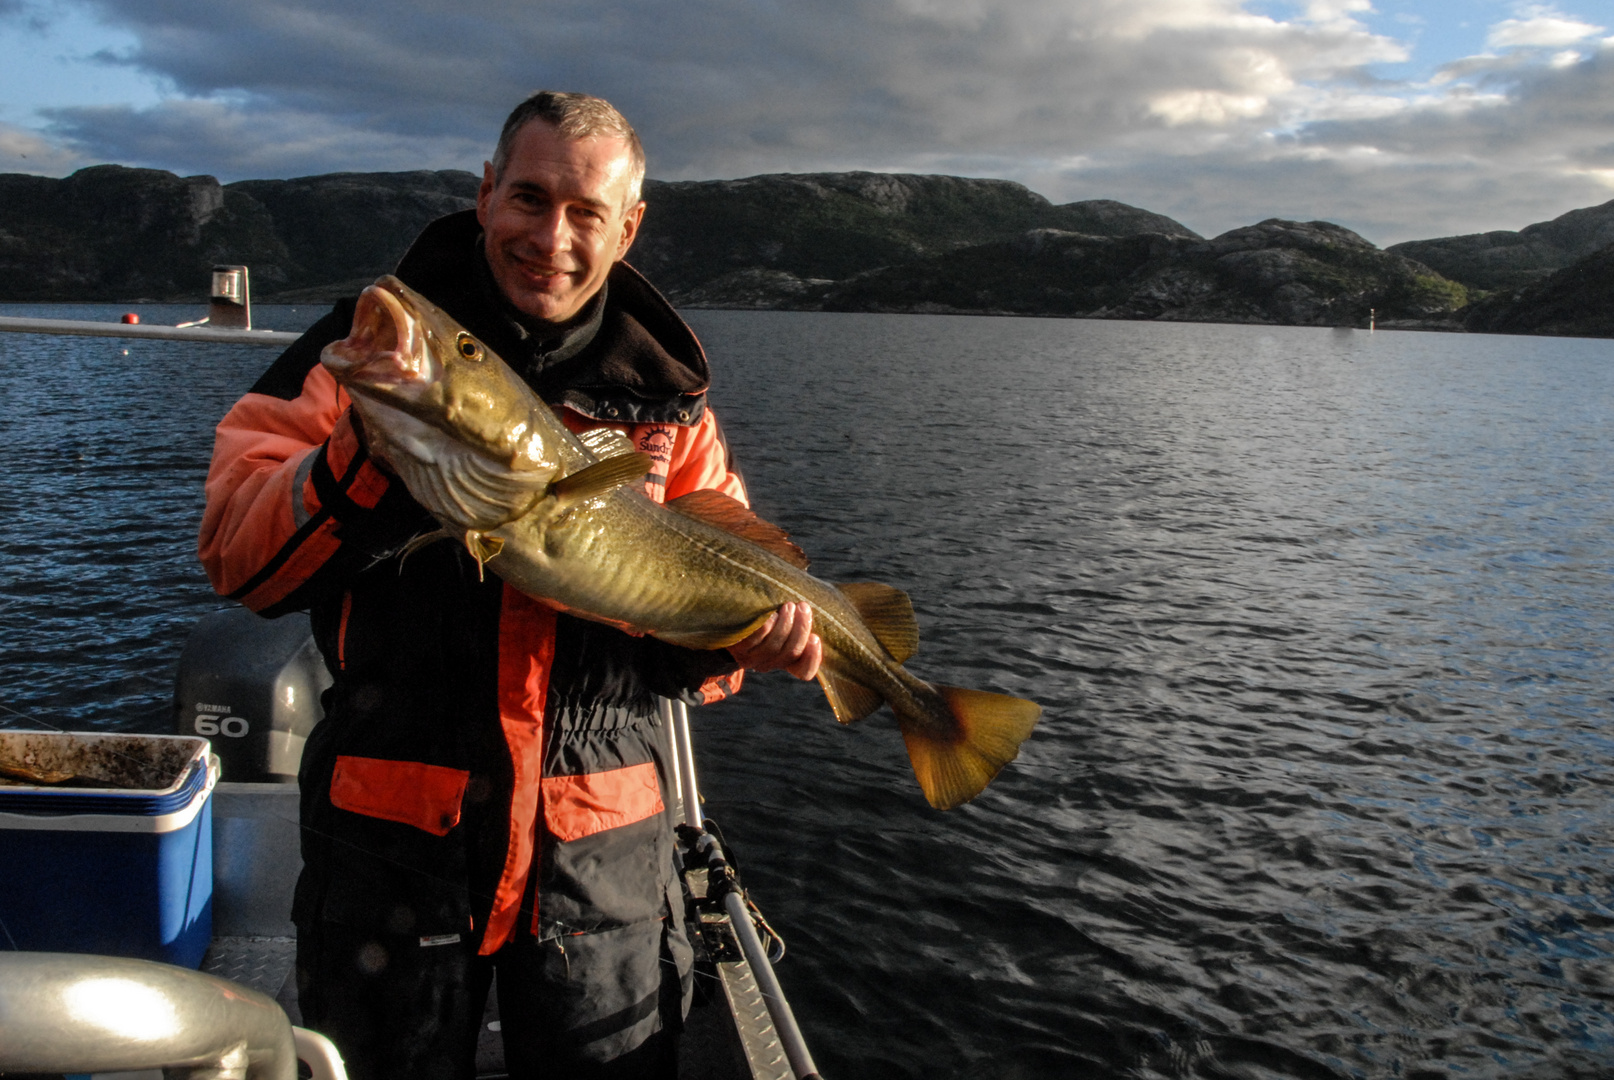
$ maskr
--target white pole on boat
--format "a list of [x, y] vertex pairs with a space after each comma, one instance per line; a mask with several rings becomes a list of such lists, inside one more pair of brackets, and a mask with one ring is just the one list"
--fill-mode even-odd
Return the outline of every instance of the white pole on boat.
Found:
[[684, 807], [685, 803], [680, 751], [670, 699], [657, 697], [658, 714], [668, 735], [668, 746], [670, 757], [670, 768], [674, 797], [678, 800], [677, 820], [684, 820]]
[[[724, 903], [735, 935], [764, 999], [782, 1047], [797, 1080], [819, 1080], [820, 1075], [756, 929], [743, 892], [737, 888], [729, 888], [724, 895]], [[683, 702], [661, 699], [660, 706], [663, 718], [668, 722], [674, 746], [675, 766], [680, 772], [686, 824], [704, 831], [704, 819], [701, 811], [687, 708]], [[709, 833], [702, 843], [712, 841]]]
[[678, 771], [678, 791], [684, 807], [684, 822], [694, 828], [699, 829], [704, 828], [704, 822], [695, 772], [694, 759], [687, 708], [683, 702], [661, 699], [662, 715], [668, 724], [674, 749], [675, 766]]

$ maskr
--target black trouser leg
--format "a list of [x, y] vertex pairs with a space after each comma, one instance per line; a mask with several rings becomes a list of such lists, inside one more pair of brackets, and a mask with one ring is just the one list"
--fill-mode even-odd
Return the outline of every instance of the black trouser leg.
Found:
[[299, 928], [297, 954], [299, 1002], [305, 1026], [331, 1038], [343, 1056], [352, 1080], [473, 1080], [476, 1040], [492, 974], [491, 962], [475, 955], [465, 942], [422, 947], [419, 938], [360, 932], [328, 922]]
[[677, 1080], [677, 1037], [682, 1025], [680, 968], [670, 955], [663, 922], [657, 920], [538, 944], [530, 939], [509, 944], [496, 955], [501, 1025], [509, 1074], [512, 1080]]

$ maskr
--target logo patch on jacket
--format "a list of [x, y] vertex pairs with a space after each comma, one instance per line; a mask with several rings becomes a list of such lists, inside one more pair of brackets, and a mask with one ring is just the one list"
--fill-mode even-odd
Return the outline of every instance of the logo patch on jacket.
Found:
[[638, 450], [649, 455], [653, 460], [664, 465], [670, 462], [674, 445], [675, 434], [673, 428], [659, 425], [641, 428], [637, 446]]

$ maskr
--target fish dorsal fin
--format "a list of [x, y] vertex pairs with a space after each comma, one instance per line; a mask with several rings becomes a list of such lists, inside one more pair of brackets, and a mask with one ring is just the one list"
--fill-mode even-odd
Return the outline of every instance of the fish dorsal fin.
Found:
[[588, 429], [577, 436], [580, 442], [597, 458], [602, 460], [635, 452], [634, 443], [624, 432], [608, 427]]
[[571, 502], [606, 494], [617, 488], [642, 478], [650, 469], [653, 460], [647, 454], [632, 452], [626, 454], [610, 457], [551, 483], [549, 493], [562, 502]]
[[758, 546], [800, 569], [808, 569], [809, 561], [802, 549], [790, 540], [788, 533], [778, 526], [763, 520], [741, 502], [721, 492], [704, 488], [669, 502], [667, 507], [691, 518], [724, 530]]
[[884, 700], [880, 694], [833, 672], [821, 666], [817, 679], [822, 687], [838, 721], [844, 725], [863, 719], [877, 710]]
[[872, 582], [842, 583], [836, 586], [862, 619], [876, 638], [898, 663], [904, 663], [918, 651], [919, 631], [910, 598], [900, 590], [884, 584]]

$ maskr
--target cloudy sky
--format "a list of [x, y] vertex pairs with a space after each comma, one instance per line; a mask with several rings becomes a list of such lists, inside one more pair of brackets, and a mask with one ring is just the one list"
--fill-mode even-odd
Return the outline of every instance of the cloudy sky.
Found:
[[1614, 198], [1614, 0], [1311, 0], [454, 0], [0, 0], [0, 170], [61, 176], [87, 164], [114, 162], [243, 180], [355, 169], [480, 168], [505, 113], [525, 92], [542, 87], [586, 90], [614, 100], [642, 131], [654, 176], [669, 180], [734, 177], [766, 172], [862, 169], [1001, 177], [1021, 181], [1057, 202], [1108, 197], [1171, 215], [1207, 236], [1268, 217], [1335, 220], [1379, 243], [1519, 226]]

